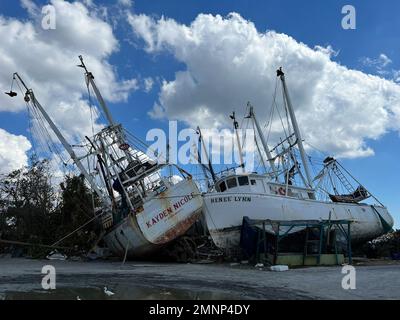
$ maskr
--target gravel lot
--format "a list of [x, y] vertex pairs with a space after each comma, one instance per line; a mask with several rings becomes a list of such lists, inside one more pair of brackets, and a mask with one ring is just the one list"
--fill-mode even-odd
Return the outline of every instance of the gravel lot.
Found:
[[[275, 272], [260, 270], [248, 265], [212, 264], [188, 264], [129, 262], [122, 266], [120, 262], [99, 261], [89, 262], [34, 260], [19, 258], [0, 258], [0, 297], [4, 299], [75, 299], [78, 295], [85, 299], [400, 299], [400, 264], [356, 266], [356, 290], [344, 290], [341, 285], [343, 276], [341, 267], [315, 267], [294, 269], [284, 272]], [[49, 264], [55, 266], [57, 290], [46, 291], [41, 288], [42, 275], [41, 270], [43, 266]], [[102, 290], [105, 285], [116, 294], [108, 298]]]

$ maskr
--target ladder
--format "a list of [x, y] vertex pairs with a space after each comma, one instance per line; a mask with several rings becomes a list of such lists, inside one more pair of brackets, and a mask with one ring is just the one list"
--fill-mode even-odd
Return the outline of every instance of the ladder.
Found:
[[353, 193], [355, 190], [349, 181], [335, 163], [332, 167], [332, 170], [338, 178], [339, 180], [349, 193]]

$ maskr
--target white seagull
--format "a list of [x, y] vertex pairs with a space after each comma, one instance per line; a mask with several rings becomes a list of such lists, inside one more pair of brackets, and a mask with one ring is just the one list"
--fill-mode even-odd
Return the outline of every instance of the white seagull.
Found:
[[108, 290], [108, 289], [105, 285], [104, 289], [104, 293], [108, 296], [111, 296], [115, 294], [116, 293], [111, 292], [113, 291]]

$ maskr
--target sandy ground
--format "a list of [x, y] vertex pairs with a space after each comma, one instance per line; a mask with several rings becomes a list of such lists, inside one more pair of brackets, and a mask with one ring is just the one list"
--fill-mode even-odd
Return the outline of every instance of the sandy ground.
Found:
[[[122, 266], [120, 262], [96, 261], [88, 262], [59, 261], [0, 258], [0, 296], [5, 297], [7, 292], [26, 292], [34, 290], [41, 290], [42, 266], [52, 264], [56, 269], [57, 290], [64, 288], [102, 288], [106, 285], [117, 293], [114, 298], [125, 299], [137, 298], [142, 299], [148, 299], [160, 297], [153, 292], [164, 292], [170, 294], [167, 290], [190, 293], [192, 295], [172, 295], [172, 298], [200, 298], [217, 299], [222, 298], [245, 299], [400, 299], [400, 264], [386, 265], [356, 266], [356, 290], [343, 290], [341, 284], [343, 276], [340, 267], [314, 267], [290, 270], [285, 272], [274, 272], [256, 269], [252, 266], [221, 264], [185, 264], [128, 262]], [[141, 295], [135, 290], [131, 288], [140, 288]], [[205, 294], [195, 296], [196, 292]]]

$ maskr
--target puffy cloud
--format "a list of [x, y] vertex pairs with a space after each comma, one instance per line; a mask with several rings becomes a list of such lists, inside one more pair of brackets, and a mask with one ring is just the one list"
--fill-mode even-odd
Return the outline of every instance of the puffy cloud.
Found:
[[19, 135], [14, 135], [0, 128], [0, 174], [7, 173], [13, 170], [18, 169], [27, 164], [28, 159], [26, 153], [31, 147], [29, 140], [25, 136]]
[[119, 4], [125, 7], [132, 7], [133, 5], [133, 1], [131, 0], [118, 0], [118, 4]]
[[400, 82], [400, 70], [397, 70], [390, 67], [393, 61], [385, 54], [381, 53], [377, 58], [373, 58], [365, 57], [361, 58], [360, 61], [365, 68], [370, 71], [395, 82], [398, 83]]
[[[42, 28], [42, 9], [33, 0], [22, 0], [21, 5], [28, 11], [30, 19], [24, 20], [0, 16], [0, 37], [2, 41], [0, 49], [0, 86], [4, 92], [10, 89], [11, 77], [13, 73], [17, 71], [25, 81], [28, 86], [34, 90], [37, 98], [70, 141], [82, 138], [85, 134], [92, 134], [92, 124], [87, 92], [82, 69], [75, 67], [79, 64], [78, 55], [83, 55], [88, 68], [93, 72], [97, 84], [106, 100], [113, 102], [126, 101], [130, 93], [138, 88], [138, 83], [136, 79], [119, 80], [114, 67], [109, 62], [109, 57], [119, 49], [119, 44], [110, 25], [103, 20], [103, 10], [90, 1], [86, 1], [86, 6], [80, 2], [70, 2], [62, 0], [51, 0], [50, 4], [55, 7], [56, 29], [52, 30], [46, 30]], [[25, 110], [25, 104], [18, 88], [15, 84], [13, 90], [19, 94], [17, 98], [11, 99], [4, 94], [0, 94], [0, 111], [19, 112]], [[99, 127], [99, 115], [95, 112], [93, 118], [95, 128]]]
[[340, 51], [340, 50], [337, 51], [333, 49], [331, 45], [329, 45], [326, 47], [321, 46], [317, 45], [314, 48], [314, 50], [319, 51], [329, 56], [330, 57], [337, 57], [339, 55]]
[[[83, 77], [83, 71], [75, 66], [79, 63], [78, 55], [82, 54], [88, 66], [95, 76], [96, 81], [106, 99], [115, 102], [127, 100], [129, 93], [138, 88], [137, 79], [132, 79], [119, 81], [113, 67], [107, 60], [111, 54], [118, 50], [118, 40], [113, 36], [112, 27], [96, 16], [92, 16], [86, 7], [80, 2], [69, 2], [61, 0], [52, 0], [51, 4], [56, 8], [56, 30], [45, 30], [41, 28], [40, 16], [26, 22], [0, 16], [0, 36], [3, 40], [1, 48], [0, 63], [2, 67], [0, 71], [0, 86], [6, 89], [10, 86], [12, 73], [16, 71], [25, 79], [28, 86], [33, 88], [37, 97], [48, 110], [58, 123], [67, 129], [72, 123], [64, 122], [65, 118], [59, 111], [60, 105], [69, 105], [71, 109], [86, 102], [85, 100], [87, 91]], [[16, 99], [10, 100], [6, 95], [0, 95], [0, 111], [20, 111], [24, 109], [23, 99]], [[26, 5], [32, 1], [24, 0]], [[30, 8], [34, 8], [34, 4], [30, 4]]]
[[373, 58], [365, 57], [361, 58], [361, 62], [366, 66], [372, 67], [371, 66], [381, 69], [387, 66], [392, 63], [392, 61], [386, 54], [382, 53], [377, 57], [379, 58]]
[[30, 15], [37, 15], [39, 11], [38, 10], [38, 6], [31, 0], [21, 0], [20, 2], [22, 7], [27, 10]]
[[[283, 66], [291, 97], [304, 138], [317, 148], [340, 157], [356, 157], [373, 155], [373, 150], [367, 144], [367, 139], [378, 139], [390, 129], [400, 130], [400, 88], [396, 83], [343, 66], [330, 59], [338, 53], [329, 46], [325, 48], [318, 46], [313, 49], [285, 34], [272, 31], [259, 32], [252, 22], [246, 20], [235, 12], [225, 17], [201, 14], [189, 25], [178, 24], [174, 19], [163, 18], [156, 20], [144, 14], [128, 16], [128, 21], [136, 35], [145, 42], [145, 51], [152, 54], [165, 51], [170, 52], [179, 61], [186, 65], [186, 70], [176, 72], [174, 80], [162, 82], [159, 99], [150, 113], [153, 118], [166, 118], [182, 120], [191, 126], [199, 125], [205, 128], [220, 128], [228, 125], [228, 115], [232, 110], [243, 111], [247, 101], [251, 101], [260, 120], [267, 122], [276, 82], [276, 68]], [[278, 122], [272, 125], [271, 144], [279, 138]], [[387, 65], [390, 61], [381, 55], [380, 60]]]
[[148, 77], [144, 79], [144, 88], [145, 92], [150, 92], [152, 89], [154, 84], [154, 80], [150, 77]]

